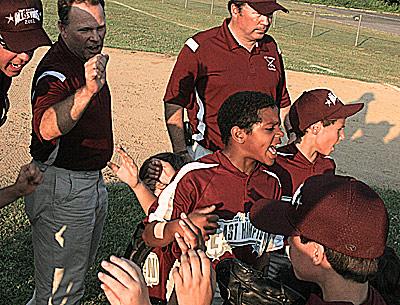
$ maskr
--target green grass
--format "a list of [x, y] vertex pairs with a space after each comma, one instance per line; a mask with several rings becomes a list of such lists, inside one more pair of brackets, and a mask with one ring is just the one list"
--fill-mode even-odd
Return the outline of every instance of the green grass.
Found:
[[[283, 52], [286, 67], [291, 70], [323, 74], [372, 82], [387, 83], [400, 87], [400, 79], [398, 71], [400, 71], [400, 35], [389, 34], [370, 30], [362, 28], [358, 47], [354, 47], [357, 28], [353, 26], [348, 26], [325, 20], [317, 19], [314, 38], [310, 39], [313, 7], [292, 1], [285, 1], [285, 5], [289, 8], [290, 14], [278, 13], [275, 28], [271, 28], [270, 33], [278, 42]], [[196, 33], [200, 29], [205, 29], [219, 25], [228, 14], [224, 0], [215, 0], [214, 15], [210, 15], [210, 1], [206, 0], [196, 1], [189, 0], [188, 8], [184, 10], [184, 0], [164, 0], [163, 4], [158, 0], [120, 0], [118, 1], [136, 10], [119, 5], [114, 0], [108, 0], [106, 6], [108, 29], [106, 40], [106, 46], [126, 49], [156, 52], [176, 55], [179, 51], [188, 37]], [[55, 1], [45, 0], [45, 25], [53, 40], [57, 37], [56, 22], [57, 24]], [[318, 8], [318, 13], [324, 13], [325, 8]]]
[[[23, 201], [19, 201], [0, 211], [0, 279], [0, 305], [25, 304], [32, 294], [34, 285], [33, 276], [33, 257], [30, 228], [28, 221], [23, 210]], [[100, 268], [101, 260], [106, 259], [112, 254], [122, 255], [136, 223], [144, 217], [132, 192], [125, 185], [109, 185], [109, 212], [95, 265], [91, 268], [86, 280], [86, 293], [84, 299], [84, 305], [95, 305], [107, 304], [105, 297], [101, 290], [96, 275]], [[394, 247], [400, 255], [400, 245], [398, 237], [400, 233], [400, 208], [398, 204], [400, 200], [400, 192], [390, 190], [376, 189], [385, 201], [389, 211], [391, 224], [388, 243]]]

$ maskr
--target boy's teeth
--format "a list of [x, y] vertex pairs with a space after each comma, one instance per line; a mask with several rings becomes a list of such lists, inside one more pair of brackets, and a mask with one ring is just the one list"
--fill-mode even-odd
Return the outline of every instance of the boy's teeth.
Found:
[[18, 68], [22, 65], [12, 63], [11, 64], [14, 68]]
[[277, 152], [275, 147], [271, 146], [267, 149], [271, 152], [271, 153], [275, 155]]

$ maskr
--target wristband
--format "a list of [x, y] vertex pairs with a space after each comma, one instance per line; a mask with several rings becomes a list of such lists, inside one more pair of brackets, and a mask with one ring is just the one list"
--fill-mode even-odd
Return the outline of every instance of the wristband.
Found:
[[167, 222], [158, 222], [154, 227], [154, 234], [155, 238], [159, 239], [163, 239], [164, 237], [164, 229]]

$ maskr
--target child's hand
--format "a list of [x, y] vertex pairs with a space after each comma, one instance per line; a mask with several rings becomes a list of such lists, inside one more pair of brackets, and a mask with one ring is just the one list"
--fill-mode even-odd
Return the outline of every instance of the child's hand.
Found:
[[124, 151], [122, 147], [116, 147], [115, 150], [119, 154], [121, 159], [121, 163], [119, 166], [112, 162], [108, 162], [108, 165], [117, 177], [122, 181], [126, 183], [133, 189], [137, 186], [139, 182], [138, 173], [138, 167], [130, 156]]
[[215, 234], [219, 226], [218, 223], [219, 218], [217, 214], [212, 214], [216, 208], [215, 204], [207, 207], [201, 208], [195, 210], [191, 213], [188, 216], [191, 222], [201, 230], [204, 240], [208, 240], [209, 239], [209, 235], [211, 235]]
[[140, 269], [137, 265], [127, 259], [111, 256], [110, 262], [104, 261], [100, 264], [110, 275], [101, 272], [97, 273], [99, 278], [102, 283], [101, 287], [105, 293], [107, 298], [112, 305], [150, 305], [148, 290]]

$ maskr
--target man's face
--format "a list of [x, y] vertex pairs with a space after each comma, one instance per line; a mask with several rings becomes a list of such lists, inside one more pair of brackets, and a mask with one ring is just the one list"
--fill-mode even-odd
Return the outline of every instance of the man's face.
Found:
[[[316, 148], [318, 152], [324, 155], [330, 155], [334, 150], [335, 145], [339, 143], [345, 138], [344, 130], [345, 126], [345, 119], [338, 119], [335, 123], [327, 126], [321, 126], [321, 128], [316, 138]], [[321, 124], [322, 125], [322, 121]]]
[[268, 15], [268, 16], [260, 14], [246, 3], [241, 7], [241, 12], [238, 12], [237, 8], [232, 8], [233, 11], [232, 18], [234, 18], [240, 31], [242, 36], [248, 41], [254, 41], [262, 39], [268, 30], [271, 24], [272, 20], [272, 14]]
[[92, 5], [85, 3], [74, 3], [72, 6], [68, 16], [69, 23], [65, 25], [59, 25], [60, 29], [61, 35], [69, 50], [79, 58], [85, 62], [97, 54], [101, 53], [106, 32], [105, 17], [103, 9], [100, 4], [96, 5]]
[[0, 45], [0, 69], [3, 73], [9, 77], [14, 77], [19, 75], [23, 68], [30, 60], [33, 55], [34, 51], [29, 51], [22, 53], [15, 53], [4, 48]]
[[256, 160], [267, 165], [271, 165], [274, 163], [276, 156], [276, 145], [280, 144], [283, 133], [280, 128], [280, 121], [277, 107], [267, 107], [269, 108], [264, 108], [259, 111], [259, 115], [262, 121], [253, 125], [251, 132], [246, 135], [245, 146], [246, 151]]

